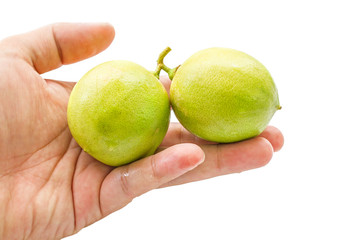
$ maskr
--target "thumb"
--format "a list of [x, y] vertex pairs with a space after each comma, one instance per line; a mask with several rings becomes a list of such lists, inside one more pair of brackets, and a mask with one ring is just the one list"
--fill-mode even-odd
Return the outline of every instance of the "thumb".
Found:
[[135, 162], [131, 164], [114, 169], [104, 180], [100, 193], [100, 204], [103, 216], [107, 215], [123, 207], [133, 199], [174, 179], [193, 169], [204, 161], [205, 155], [201, 148], [194, 144], [187, 144], [189, 143], [175, 145], [156, 154]]
[[41, 74], [59, 67], [64, 64], [71, 64], [95, 55], [107, 48], [113, 40], [115, 33], [114, 29], [111, 25], [104, 23], [57, 23], [37, 29], [33, 31], [4, 39], [0, 45], [2, 51], [10, 52], [16, 51], [20, 57], [24, 59], [35, 68], [38, 73]]

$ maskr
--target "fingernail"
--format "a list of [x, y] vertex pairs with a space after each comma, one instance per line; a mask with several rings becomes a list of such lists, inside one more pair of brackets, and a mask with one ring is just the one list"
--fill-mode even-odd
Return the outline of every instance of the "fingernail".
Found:
[[191, 144], [180, 144], [170, 148], [163, 152], [163, 154], [166, 154], [166, 157], [162, 158], [157, 162], [158, 172], [160, 175], [174, 175], [179, 176], [195, 168], [202, 163], [205, 159], [205, 155], [201, 148], [195, 145]]
[[[179, 162], [179, 166], [177, 166], [185, 172], [189, 171], [195, 168], [201, 164], [205, 161], [205, 155], [201, 148], [195, 145], [191, 144], [188, 144], [192, 146], [187, 146], [188, 154], [185, 154]], [[198, 155], [202, 154], [201, 155], [201, 156]]]

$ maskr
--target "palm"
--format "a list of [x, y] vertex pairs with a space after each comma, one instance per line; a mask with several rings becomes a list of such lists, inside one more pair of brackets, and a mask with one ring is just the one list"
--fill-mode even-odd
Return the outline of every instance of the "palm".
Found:
[[[11, 58], [6, 61], [2, 60], [0, 72], [13, 74], [2, 74], [1, 84], [2, 93], [0, 101], [2, 110], [5, 115], [1, 120], [0, 125], [5, 126], [0, 137], [1, 167], [1, 182], [11, 186], [7, 193], [2, 194], [3, 197], [11, 197], [13, 202], [5, 211], [18, 212], [17, 216], [11, 216], [15, 219], [23, 219], [23, 225], [30, 229], [33, 224], [51, 228], [51, 220], [55, 218], [65, 223], [61, 232], [67, 235], [71, 234], [76, 228], [74, 222], [76, 214], [72, 191], [73, 187], [82, 189], [80, 185], [73, 185], [73, 177], [85, 178], [89, 173], [94, 177], [89, 167], [85, 172], [79, 171], [86, 161], [93, 161], [88, 155], [82, 154], [80, 149], [70, 135], [66, 120], [66, 109], [68, 96], [73, 84], [44, 80], [28, 63]], [[83, 196], [84, 193], [79, 192], [79, 196]], [[38, 232], [46, 230], [38, 228]], [[37, 216], [35, 219], [30, 216]], [[56, 216], [61, 216], [61, 220]]]
[[[269, 140], [277, 151], [282, 146], [282, 135], [275, 129], [270, 129], [260, 138], [239, 144], [221, 146], [198, 139], [186, 131], [178, 124], [172, 124], [161, 148], [168, 149], [148, 158], [120, 168], [112, 168], [97, 161], [83, 151], [72, 137], [67, 126], [66, 113], [68, 98], [74, 83], [68, 83], [43, 79], [39, 74], [59, 66], [58, 61], [70, 63], [89, 56], [104, 49], [111, 41], [113, 32], [108, 26], [102, 26], [87, 32], [94, 35], [100, 31], [104, 37], [101, 41], [90, 37], [88, 44], [98, 45], [97, 51], [81, 52], [82, 56], [67, 57], [65, 46], [60, 54], [49, 56], [57, 59], [49, 62], [31, 59], [4, 51], [0, 58], [0, 109], [3, 114], [0, 118], [0, 219], [8, 219], [0, 231], [0, 236], [10, 236], [15, 239], [24, 237], [31, 238], [59, 238], [70, 235], [129, 203], [135, 197], [154, 188], [199, 180], [223, 174], [242, 171], [264, 165], [271, 157]], [[190, 142], [200, 144], [206, 155], [206, 162], [195, 169], [185, 174], [184, 165], [188, 168], [198, 163], [203, 154], [198, 147], [178, 144], [182, 142]], [[235, 156], [242, 151], [246, 153], [247, 159]], [[163, 79], [166, 87], [170, 83]], [[258, 154], [259, 148], [264, 150]], [[164, 156], [169, 153], [172, 157]]]

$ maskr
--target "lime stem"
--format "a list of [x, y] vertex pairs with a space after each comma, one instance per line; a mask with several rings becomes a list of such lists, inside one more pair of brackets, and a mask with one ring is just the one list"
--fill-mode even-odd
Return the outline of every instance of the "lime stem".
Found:
[[157, 66], [155, 72], [154, 70], [154, 74], [159, 80], [159, 76], [162, 69], [163, 70], [168, 73], [170, 80], [172, 80], [179, 66], [175, 68], [170, 68], [166, 66], [163, 62], [165, 57], [171, 50], [171, 48], [170, 47], [166, 47], [160, 54], [157, 61]]

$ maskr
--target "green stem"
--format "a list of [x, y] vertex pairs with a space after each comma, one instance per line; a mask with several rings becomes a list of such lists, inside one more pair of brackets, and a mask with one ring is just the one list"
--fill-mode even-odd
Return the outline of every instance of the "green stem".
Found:
[[163, 62], [163, 61], [165, 57], [171, 50], [171, 49], [172, 48], [168, 47], [164, 49], [160, 54], [157, 61], [157, 66], [155, 72], [154, 70], [154, 74], [159, 80], [159, 76], [162, 69], [163, 70], [168, 73], [170, 80], [172, 80], [175, 74], [175, 73], [179, 67], [179, 66], [175, 68], [170, 68], [166, 66]]

